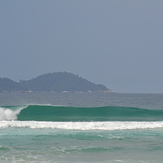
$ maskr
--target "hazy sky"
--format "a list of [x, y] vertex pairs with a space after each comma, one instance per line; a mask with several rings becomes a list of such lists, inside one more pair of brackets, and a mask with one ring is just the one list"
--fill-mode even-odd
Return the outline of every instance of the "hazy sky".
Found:
[[98, 84], [100, 83], [117, 92], [128, 93], [163, 93], [163, 77], [162, 73], [163, 67], [163, 0], [46, 0], [28, 0], [24, 1], [20, 0], [4, 0], [0, 2], [0, 77], [7, 77], [16, 81], [23, 79], [29, 79], [45, 73], [62, 71], [71, 72]]

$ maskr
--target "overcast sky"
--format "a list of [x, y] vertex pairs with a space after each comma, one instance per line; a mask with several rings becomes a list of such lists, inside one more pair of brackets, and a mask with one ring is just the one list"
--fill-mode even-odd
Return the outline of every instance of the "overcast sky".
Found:
[[121, 93], [163, 93], [163, 4], [163, 0], [46, 0], [28, 0], [24, 1], [20, 0], [4, 0], [0, 2], [0, 77], [7, 77], [16, 81], [30, 79], [42, 74], [61, 71], [71, 72], [98, 84], [103, 84], [112, 90]]

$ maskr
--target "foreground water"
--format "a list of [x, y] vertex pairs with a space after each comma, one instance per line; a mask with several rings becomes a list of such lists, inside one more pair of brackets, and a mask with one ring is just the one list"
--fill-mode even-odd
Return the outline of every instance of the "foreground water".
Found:
[[59, 94], [45, 93], [35, 94], [17, 93], [5, 94], [1, 93], [0, 98], [0, 163], [40, 163], [70, 163], [76, 162], [87, 163], [91, 162], [98, 163], [162, 163], [163, 157], [163, 101], [163, 94], [76, 94]]

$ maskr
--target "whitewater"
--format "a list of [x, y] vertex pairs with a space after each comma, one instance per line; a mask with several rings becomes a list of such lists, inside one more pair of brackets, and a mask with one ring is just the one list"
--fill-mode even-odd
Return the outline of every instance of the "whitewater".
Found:
[[17, 120], [17, 116], [23, 108], [19, 109], [15, 111], [11, 110], [12, 109], [8, 109], [2, 108], [0, 106], [0, 121], [4, 121], [5, 120], [9, 121], [13, 120]]
[[163, 128], [163, 121], [159, 122], [47, 122], [29, 121], [1, 121], [0, 126], [0, 128], [17, 127], [27, 127], [33, 129], [42, 129], [46, 128], [57, 129], [76, 130], [115, 130], [128, 130], [133, 129], [152, 129]]

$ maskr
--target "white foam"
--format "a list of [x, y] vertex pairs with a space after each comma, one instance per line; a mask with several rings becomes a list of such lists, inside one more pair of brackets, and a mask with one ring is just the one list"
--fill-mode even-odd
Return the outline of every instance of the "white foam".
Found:
[[16, 110], [13, 110], [4, 108], [0, 108], [0, 121], [8, 120], [6, 121], [16, 120], [17, 118], [17, 116], [23, 108], [20, 108]]
[[122, 130], [139, 129], [147, 129], [162, 128], [163, 130], [163, 121], [155, 122], [119, 122], [121, 121], [114, 122], [116, 121], [108, 122], [49, 122], [31, 121], [1, 121], [0, 126], [0, 128], [17, 127], [23, 127], [37, 129], [37, 128], [40, 129], [48, 128], [57, 129], [78, 130]]

